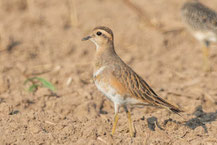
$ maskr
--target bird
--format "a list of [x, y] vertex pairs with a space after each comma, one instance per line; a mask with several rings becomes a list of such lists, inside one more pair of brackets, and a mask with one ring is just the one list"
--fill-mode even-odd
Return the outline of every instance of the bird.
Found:
[[195, 38], [201, 42], [203, 46], [202, 51], [203, 51], [204, 67], [205, 71], [209, 71], [212, 69], [211, 68], [209, 60], [209, 51], [210, 43], [212, 42], [216, 42], [217, 40], [217, 13], [213, 10], [201, 3], [197, 0], [192, 0], [194, 1], [189, 1], [184, 3], [181, 9], [181, 16], [183, 21], [186, 25]]
[[134, 137], [135, 133], [133, 127], [131, 118], [131, 114], [128, 108], [132, 106], [138, 106], [142, 105], [147, 106], [154, 106], [158, 107], [165, 108], [175, 113], [179, 113], [183, 111], [182, 110], [168, 102], [163, 99], [157, 95], [141, 76], [140, 76], [129, 66], [119, 57], [115, 50], [114, 45], [114, 38], [112, 30], [110, 28], [103, 26], [98, 26], [92, 30], [91, 34], [83, 38], [82, 40], [89, 40], [93, 42], [96, 46], [96, 53], [94, 59], [93, 79], [95, 84], [99, 91], [103, 93], [114, 105], [114, 110], [115, 114], [114, 117], [114, 121], [111, 134], [114, 135], [116, 127], [118, 120], [118, 115], [120, 107], [123, 107], [127, 115], [129, 127], [130, 136]]

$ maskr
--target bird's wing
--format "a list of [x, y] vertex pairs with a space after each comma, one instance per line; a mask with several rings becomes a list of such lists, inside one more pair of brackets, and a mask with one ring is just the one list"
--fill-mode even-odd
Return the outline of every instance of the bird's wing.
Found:
[[203, 11], [197, 12], [201, 14], [199, 15], [201, 16], [197, 17], [197, 20], [206, 25], [203, 26], [205, 26], [209, 29], [213, 31], [217, 32], [217, 13], [214, 11], [210, 9], [207, 9], [207, 11]]
[[213, 10], [202, 4], [198, 2], [187, 2], [182, 8], [182, 14], [186, 19], [187, 23], [188, 23], [197, 29], [199, 28], [202, 29], [208, 29], [216, 32], [217, 34], [217, 13]]
[[199, 14], [194, 14], [196, 15], [192, 14], [195, 16], [195, 20], [198, 21], [209, 29], [213, 31], [217, 31], [217, 13], [215, 11], [200, 3], [196, 5], [195, 8], [198, 9], [194, 12]]
[[215, 32], [217, 36], [217, 13], [216, 13], [214, 18], [212, 19], [211, 20], [209, 25], [208, 26], [211, 30], [215, 31]]
[[113, 82], [116, 82], [116, 86], [118, 86], [123, 89], [122, 90], [122, 91], [129, 92], [131, 96], [139, 100], [141, 100], [141, 102], [148, 103], [155, 106], [160, 106], [168, 109], [176, 113], [180, 112], [182, 111], [178, 108], [159, 97], [145, 81], [130, 68], [127, 66], [121, 67], [119, 66], [113, 71], [112, 76]]

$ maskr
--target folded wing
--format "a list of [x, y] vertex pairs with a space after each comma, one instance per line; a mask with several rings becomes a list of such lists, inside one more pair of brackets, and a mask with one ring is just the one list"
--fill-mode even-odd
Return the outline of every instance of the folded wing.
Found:
[[169, 103], [158, 96], [145, 81], [130, 68], [128, 66], [124, 66], [127, 68], [123, 68], [119, 69], [119, 71], [116, 70], [114, 74], [113, 72], [113, 79], [117, 79], [117, 83], [118, 81], [120, 86], [121, 84], [122, 91], [124, 87], [134, 98], [135, 98], [142, 101], [142, 102], [152, 104], [150, 105], [158, 106], [169, 109], [171, 111], [175, 113], [183, 112], [179, 108]]

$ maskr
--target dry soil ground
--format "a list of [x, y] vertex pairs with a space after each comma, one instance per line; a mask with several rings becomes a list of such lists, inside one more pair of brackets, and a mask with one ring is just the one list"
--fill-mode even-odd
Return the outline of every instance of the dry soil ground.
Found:
[[[201, 44], [193, 38], [187, 30], [175, 31], [183, 28], [180, 16], [180, 9], [185, 0], [137, 0], [131, 1], [147, 13], [153, 23], [164, 31], [153, 28], [144, 25], [136, 12], [129, 7], [121, 0], [71, 0], [71, 4], [69, 0], [9, 0], [0, 0], [0, 144], [71, 144], [145, 144], [149, 145], [162, 144], [188, 145], [197, 144], [208, 145], [217, 144], [217, 47], [214, 43], [211, 47], [210, 52], [211, 65], [213, 69], [211, 73], [205, 73], [202, 69], [202, 62]], [[130, 138], [125, 112], [121, 109], [119, 122], [115, 135], [110, 137], [114, 112], [112, 103], [107, 100], [95, 87], [92, 80], [92, 62], [95, 52], [95, 46], [90, 42], [81, 42], [81, 38], [86, 35], [97, 25], [106, 25], [113, 29], [115, 36], [115, 44], [117, 53], [139, 74], [145, 79], [160, 96], [181, 107], [186, 111], [183, 115], [184, 119], [163, 109], [149, 108], [150, 107], [132, 109], [132, 116], [136, 134], [136, 138]], [[53, 83], [57, 87], [56, 95], [52, 94], [46, 89], [40, 89], [34, 94], [27, 92], [23, 83], [27, 78], [33, 76], [40, 76]], [[217, 0], [200, 0], [217, 11]]]

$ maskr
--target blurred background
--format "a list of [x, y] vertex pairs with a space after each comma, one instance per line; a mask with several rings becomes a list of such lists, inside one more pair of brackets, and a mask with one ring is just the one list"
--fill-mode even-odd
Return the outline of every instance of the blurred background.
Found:
[[[202, 70], [203, 58], [201, 50], [201, 45], [185, 28], [180, 15], [180, 9], [186, 0], [170, 0], [65, 0], [0, 0], [0, 128], [0, 144], [88, 144], [141, 144], [204, 144], [209, 143], [215, 145], [217, 136], [216, 116], [217, 104], [217, 47], [214, 43], [210, 49], [210, 57], [212, 72], [207, 73]], [[183, 119], [163, 109], [149, 108], [134, 109], [132, 117], [137, 134], [133, 140], [129, 137], [127, 122], [125, 113], [120, 113], [120, 121], [114, 138], [110, 136], [113, 118], [113, 104], [106, 99], [96, 88], [92, 80], [92, 62], [95, 52], [95, 46], [90, 42], [82, 42], [81, 39], [89, 33], [95, 27], [100, 25], [110, 27], [113, 31], [116, 51], [124, 61], [146, 80], [159, 95], [187, 111], [184, 119], [190, 120], [198, 116], [193, 114], [199, 105], [203, 108], [200, 113], [207, 112], [211, 114], [205, 122], [200, 122], [194, 127], [182, 124]], [[53, 84], [56, 88], [56, 93], [51, 93], [47, 88], [40, 88], [34, 93], [26, 92], [26, 86], [22, 84], [27, 79], [35, 76], [44, 78]], [[151, 130], [147, 119], [155, 116], [163, 130], [156, 127], [156, 131]], [[199, 0], [204, 4], [217, 11], [217, 0]], [[166, 122], [171, 117], [173, 121]]]

